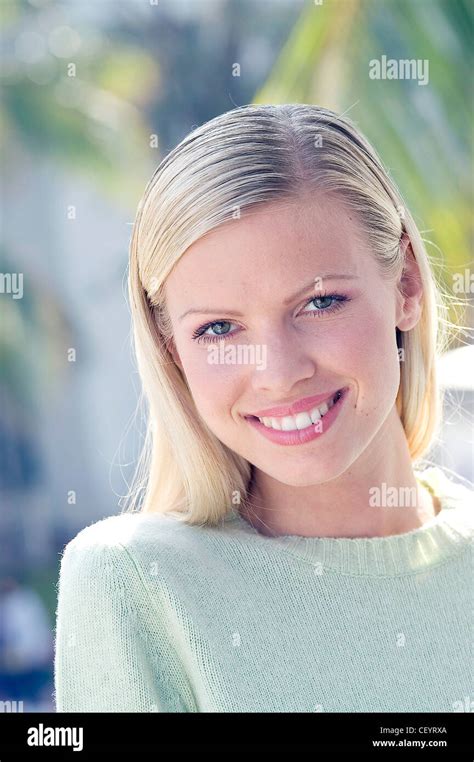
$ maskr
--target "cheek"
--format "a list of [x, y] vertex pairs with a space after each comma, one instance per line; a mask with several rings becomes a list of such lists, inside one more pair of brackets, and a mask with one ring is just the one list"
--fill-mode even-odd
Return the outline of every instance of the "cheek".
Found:
[[227, 413], [235, 403], [241, 389], [245, 368], [238, 365], [214, 364], [208, 361], [210, 356], [206, 348], [199, 347], [199, 351], [193, 352], [186, 357], [181, 355], [184, 370], [189, 387], [199, 413], [208, 423], [221, 420], [223, 413]]
[[352, 375], [358, 386], [360, 404], [366, 407], [387, 409], [392, 404], [398, 389], [400, 374], [400, 368], [397, 350], [395, 327], [390, 318], [390, 302], [386, 306], [382, 304], [374, 305], [371, 310], [365, 310], [362, 319], [347, 324], [344, 339], [346, 353], [347, 373]]

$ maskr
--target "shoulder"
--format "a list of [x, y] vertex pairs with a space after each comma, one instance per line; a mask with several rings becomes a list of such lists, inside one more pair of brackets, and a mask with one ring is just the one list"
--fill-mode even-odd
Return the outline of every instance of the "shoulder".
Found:
[[161, 568], [163, 572], [174, 567], [177, 562], [195, 545], [199, 545], [199, 528], [190, 526], [172, 516], [163, 514], [145, 514], [138, 511], [109, 516], [82, 529], [66, 545], [62, 554], [60, 570], [60, 581], [64, 584], [72, 578], [80, 578], [82, 585], [87, 578], [106, 580], [107, 574], [117, 580], [122, 575], [128, 580], [134, 578], [139, 579], [144, 568]]
[[164, 541], [180, 529], [180, 522], [163, 514], [145, 514], [138, 512], [130, 512], [107, 517], [83, 528], [68, 542], [64, 549], [64, 554], [87, 554], [100, 553], [113, 555], [113, 552], [125, 548], [131, 549], [147, 541], [154, 542], [160, 538]]

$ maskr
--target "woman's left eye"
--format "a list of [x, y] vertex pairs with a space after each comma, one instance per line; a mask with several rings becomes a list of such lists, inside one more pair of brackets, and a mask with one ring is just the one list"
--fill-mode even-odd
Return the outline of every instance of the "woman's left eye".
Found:
[[316, 310], [309, 310], [308, 312], [319, 317], [323, 314], [328, 314], [341, 308], [344, 302], [348, 301], [348, 297], [341, 294], [329, 294], [320, 296], [314, 297], [306, 304], [303, 312], [305, 312], [307, 307], [312, 304], [316, 305]]

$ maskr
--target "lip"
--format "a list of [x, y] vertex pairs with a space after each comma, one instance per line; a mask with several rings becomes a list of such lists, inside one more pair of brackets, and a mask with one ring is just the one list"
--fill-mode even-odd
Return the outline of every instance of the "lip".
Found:
[[313, 425], [301, 430], [283, 431], [267, 427], [256, 418], [251, 417], [247, 417], [247, 422], [259, 432], [264, 437], [274, 443], [287, 446], [296, 445], [301, 445], [319, 438], [327, 433], [337, 419], [348, 394], [348, 387], [343, 388], [334, 392], [341, 391], [341, 396], [333, 405], [323, 417]]
[[269, 409], [261, 410], [245, 416], [247, 418], [254, 416], [258, 418], [269, 417], [276, 417], [293, 416], [299, 413], [308, 411], [329, 399], [334, 397], [338, 391], [344, 392], [346, 389], [337, 389], [337, 388], [332, 391], [314, 396], [303, 398], [293, 403], [289, 406], [277, 406]]

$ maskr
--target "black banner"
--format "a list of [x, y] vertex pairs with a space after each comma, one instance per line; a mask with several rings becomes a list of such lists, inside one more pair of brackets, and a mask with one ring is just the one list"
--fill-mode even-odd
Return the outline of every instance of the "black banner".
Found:
[[381, 754], [390, 749], [402, 752], [417, 750], [422, 758], [429, 758], [435, 753], [437, 757], [472, 760], [468, 738], [469, 715], [463, 713], [445, 714], [355, 714], [337, 713], [325, 714], [219, 714], [207, 713], [193, 714], [82, 713], [2, 713], [0, 717], [0, 762], [11, 762], [20, 758], [43, 759], [94, 759], [108, 752], [131, 753], [138, 750], [157, 751], [192, 746], [205, 746], [227, 750], [233, 747], [275, 746], [304, 747], [316, 752], [337, 750], [351, 754], [355, 752]]

